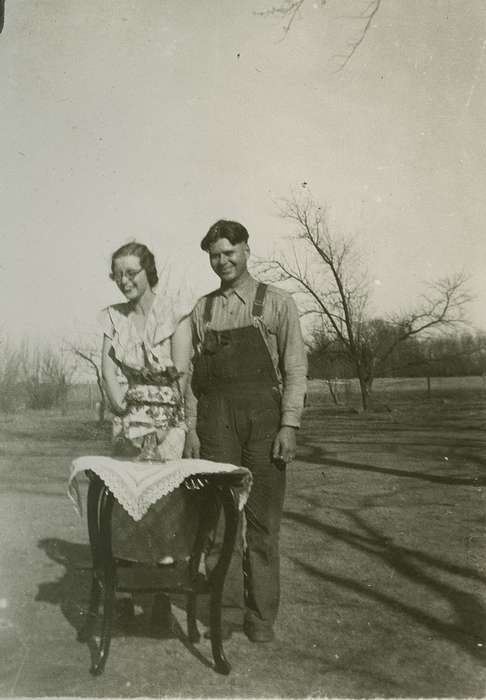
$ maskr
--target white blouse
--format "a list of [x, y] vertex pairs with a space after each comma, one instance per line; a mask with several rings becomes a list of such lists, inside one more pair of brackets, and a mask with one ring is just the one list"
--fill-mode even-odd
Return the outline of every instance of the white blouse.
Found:
[[192, 309], [192, 303], [179, 297], [175, 299], [171, 298], [154, 288], [156, 295], [148, 314], [144, 330], [141, 334], [135, 325], [135, 316], [131, 302], [126, 302], [117, 304], [107, 307], [101, 311], [98, 318], [104, 334], [111, 340], [114, 355], [118, 363], [134, 369], [141, 369], [148, 365], [152, 368], [162, 369], [173, 365], [171, 350], [170, 339], [181, 320], [188, 316]]

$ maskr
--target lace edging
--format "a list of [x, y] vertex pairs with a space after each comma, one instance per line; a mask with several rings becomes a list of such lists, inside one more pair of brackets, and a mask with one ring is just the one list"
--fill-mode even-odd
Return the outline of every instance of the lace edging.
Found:
[[180, 469], [172, 474], [162, 482], [158, 482], [152, 485], [142, 492], [136, 499], [132, 498], [127, 493], [124, 481], [114, 472], [110, 470], [106, 470], [102, 467], [93, 469], [109, 488], [115, 498], [119, 503], [135, 521], [141, 520], [148, 510], [159, 498], [170, 493], [174, 490], [183, 482], [187, 475], [187, 469]]

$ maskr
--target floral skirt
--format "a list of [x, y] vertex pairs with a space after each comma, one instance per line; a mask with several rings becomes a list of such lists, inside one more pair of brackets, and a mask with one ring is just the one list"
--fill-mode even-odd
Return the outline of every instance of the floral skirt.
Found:
[[113, 423], [114, 455], [125, 456], [145, 460], [162, 461], [181, 458], [184, 444], [186, 427], [184, 417], [183, 401], [178, 384], [175, 383], [169, 386], [138, 384], [131, 385], [126, 393], [127, 413], [120, 417], [114, 416]]

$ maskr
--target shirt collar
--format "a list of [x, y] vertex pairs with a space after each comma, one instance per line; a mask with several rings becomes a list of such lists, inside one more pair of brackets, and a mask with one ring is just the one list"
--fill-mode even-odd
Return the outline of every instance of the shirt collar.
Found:
[[226, 290], [220, 289], [220, 293], [228, 299], [232, 294], [236, 294], [243, 303], [247, 303], [257, 283], [247, 270], [238, 281], [237, 285]]

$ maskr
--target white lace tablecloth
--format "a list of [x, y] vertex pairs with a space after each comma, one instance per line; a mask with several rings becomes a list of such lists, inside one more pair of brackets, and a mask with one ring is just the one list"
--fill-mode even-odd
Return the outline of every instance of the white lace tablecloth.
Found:
[[247, 469], [228, 464], [199, 459], [180, 459], [164, 462], [139, 462], [115, 459], [107, 456], [83, 456], [74, 460], [71, 466], [68, 485], [68, 494], [72, 501], [78, 514], [82, 516], [82, 503], [78, 479], [81, 474], [88, 470], [97, 474], [108, 487], [116, 499], [135, 521], [140, 521], [149, 508], [162, 497], [181, 485], [187, 477], [232, 472], [240, 472], [244, 478], [239, 489], [239, 505], [241, 510], [247, 500], [251, 485], [251, 473]]

